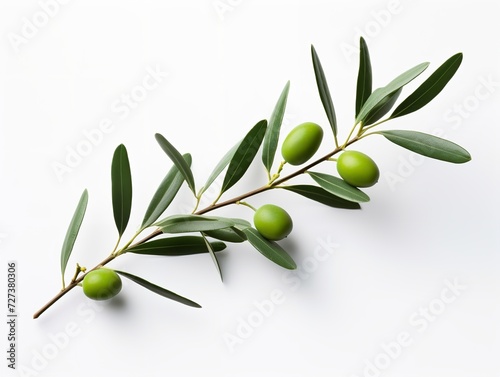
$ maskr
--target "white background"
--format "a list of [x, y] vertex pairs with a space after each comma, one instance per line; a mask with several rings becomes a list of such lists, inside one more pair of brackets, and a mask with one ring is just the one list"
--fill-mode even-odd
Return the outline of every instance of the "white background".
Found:
[[[18, 323], [17, 366], [25, 371], [18, 375], [59, 376], [115, 375], [126, 376], [309, 376], [500, 377], [500, 287], [498, 169], [500, 63], [497, 1], [213, 1], [95, 0], [63, 2], [3, 0], [0, 9], [1, 40], [0, 45], [1, 286], [6, 290], [6, 261], [15, 260], [18, 266]], [[333, 147], [329, 129], [316, 89], [310, 58], [310, 44], [314, 44], [321, 58], [336, 107], [341, 139], [345, 137], [352, 123], [358, 62], [357, 42], [361, 33], [370, 47], [375, 87], [384, 85], [401, 72], [425, 60], [432, 63], [424, 78], [455, 52], [464, 52], [463, 64], [449, 85], [427, 108], [383, 126], [439, 133], [469, 149], [474, 159], [462, 166], [422, 159], [376, 136], [355, 147], [373, 156], [382, 171], [379, 183], [366, 191], [372, 198], [359, 212], [330, 209], [285, 192], [270, 193], [249, 200], [254, 206], [271, 201], [289, 210], [296, 227], [284, 244], [300, 267], [293, 275], [268, 261], [246, 244], [232, 245], [220, 257], [225, 280], [221, 283], [208, 255], [171, 259], [124, 256], [111, 265], [141, 276], [201, 303], [202, 309], [189, 308], [155, 295], [126, 280], [120, 297], [97, 306], [75, 289], [35, 321], [30, 316], [60, 289], [59, 253], [66, 229], [83, 188], [90, 190], [89, 208], [68, 269], [69, 276], [76, 262], [91, 268], [108, 254], [116, 239], [110, 196], [110, 161], [115, 147], [123, 142], [129, 151], [134, 183], [134, 201], [129, 236], [139, 224], [151, 196], [171, 164], [153, 138], [159, 131], [183, 152], [192, 152], [194, 173], [199, 187], [222, 155], [260, 119], [268, 118], [286, 80], [292, 81], [283, 133], [305, 120], [317, 122], [325, 127], [324, 153]], [[242, 193], [264, 183], [265, 175], [258, 159], [246, 177], [226, 195]], [[168, 213], [185, 212], [194, 204], [187, 189], [183, 189]], [[162, 72], [151, 91], [138, 88], [152, 69]], [[252, 218], [248, 208], [232, 208], [218, 213]], [[124, 110], [122, 99], [131, 93], [147, 94]], [[95, 134], [100, 123], [112, 121], [107, 133]], [[402, 99], [424, 79], [420, 77], [403, 92]], [[57, 174], [54, 166], [67, 165], [68, 157], [73, 164]], [[320, 171], [335, 173], [334, 164], [325, 164]], [[67, 157], [79, 147], [85, 156]], [[256, 306], [267, 301], [266, 316]], [[0, 349], [7, 349], [7, 336], [2, 336]], [[280, 298], [271, 308], [268, 301], [278, 294]], [[84, 140], [93, 131], [94, 146]], [[7, 362], [2, 351], [2, 376]]]

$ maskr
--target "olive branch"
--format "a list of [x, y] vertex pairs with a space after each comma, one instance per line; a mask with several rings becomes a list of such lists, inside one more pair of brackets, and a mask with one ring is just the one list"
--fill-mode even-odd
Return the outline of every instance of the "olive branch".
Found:
[[[277, 169], [273, 171], [290, 85], [287, 81], [268, 121], [264, 119], [256, 123], [241, 140], [222, 157], [202, 187], [198, 189], [191, 169], [192, 158], [189, 153], [181, 154], [162, 134], [155, 134], [156, 140], [173, 164], [154, 194], [138, 229], [129, 241], [122, 243], [122, 236], [127, 228], [132, 208], [132, 176], [126, 147], [119, 144], [112, 157], [111, 174], [113, 214], [119, 237], [110, 254], [90, 270], [77, 264], [70, 283], [65, 282], [66, 269], [87, 208], [88, 192], [84, 189], [69, 225], [61, 250], [62, 289], [32, 316], [37, 318], [72, 289], [85, 283], [86, 277], [94, 275], [119, 256], [130, 253], [144, 255], [176, 256], [209, 253], [222, 280], [222, 272], [216, 255], [226, 248], [226, 243], [248, 242], [266, 258], [286, 269], [296, 269], [296, 263], [273, 237], [264, 237], [261, 222], [254, 221], [254, 226], [245, 219], [205, 215], [226, 206], [237, 204], [251, 205], [244, 200], [267, 191], [277, 189], [286, 190], [330, 207], [345, 209], [360, 209], [362, 203], [369, 200], [369, 196], [358, 188], [375, 184], [378, 177], [378, 168], [374, 163], [370, 165], [349, 166], [339, 161], [350, 146], [369, 136], [378, 135], [404, 148], [427, 157], [453, 163], [465, 163], [471, 159], [470, 154], [462, 147], [450, 141], [421, 132], [408, 130], [376, 130], [375, 128], [393, 119], [407, 115], [424, 107], [440, 93], [457, 71], [463, 59], [461, 52], [453, 55], [440, 66], [387, 116], [398, 100], [403, 88], [426, 70], [430, 63], [421, 63], [399, 75], [385, 86], [372, 90], [372, 71], [368, 47], [361, 37], [355, 107], [355, 121], [343, 144], [338, 141], [336, 116], [325, 73], [315, 48], [311, 45], [311, 55], [319, 96], [324, 108], [333, 138], [334, 148], [329, 153], [309, 161], [316, 153], [323, 137], [322, 129], [312, 137], [309, 123], [297, 126], [282, 144], [283, 159]], [[229, 199], [221, 200], [224, 194], [243, 177], [260, 150], [268, 181], [253, 190]], [[161, 218], [185, 182], [197, 202], [192, 213], [171, 215]], [[114, 271], [117, 275], [125, 277], [157, 294], [189, 306], [200, 307], [197, 303], [139, 277], [123, 271]], [[200, 202], [207, 190], [224, 172], [224, 179], [218, 196], [208, 207], [198, 209]], [[321, 164], [335, 160], [340, 177], [310, 170]], [[312, 184], [288, 184], [292, 179], [306, 173], [312, 180]], [[282, 177], [282, 171], [286, 164], [299, 166], [296, 170]], [[99, 298], [109, 298], [119, 292], [110, 290], [102, 280], [103, 290], [112, 293]], [[276, 239], [284, 238], [292, 227], [288, 226], [287, 232], [278, 234]], [[351, 178], [360, 175], [364, 186]], [[277, 222], [272, 219], [265, 226], [275, 226]], [[370, 169], [373, 174], [368, 180], [364, 176]], [[149, 229], [149, 234], [140, 238]]]

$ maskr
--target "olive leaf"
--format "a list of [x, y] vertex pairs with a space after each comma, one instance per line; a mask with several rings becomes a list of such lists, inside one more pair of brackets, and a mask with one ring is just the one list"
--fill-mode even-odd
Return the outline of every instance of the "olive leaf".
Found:
[[355, 111], [357, 116], [362, 107], [370, 95], [372, 91], [372, 71], [370, 57], [368, 48], [366, 43], [363, 37], [360, 37], [360, 57], [358, 74], [357, 83], [356, 102]]
[[288, 81], [285, 86], [276, 104], [272, 114], [269, 120], [269, 124], [265, 135], [263, 143], [262, 160], [264, 165], [268, 172], [270, 172], [273, 164], [278, 144], [280, 131], [284, 115], [290, 86], [290, 81]]
[[232, 226], [233, 227], [226, 228], [207, 231], [203, 232], [208, 236], [222, 241], [224, 241], [235, 243], [240, 243], [246, 241], [246, 237], [244, 233], [236, 227]]
[[246, 236], [250, 244], [263, 255], [267, 258], [280, 266], [291, 270], [297, 267], [295, 262], [283, 248], [275, 242], [268, 240], [261, 235], [256, 229], [249, 227], [242, 230]]
[[234, 227], [240, 230], [242, 230], [246, 228], [251, 227], [251, 223], [246, 220], [238, 218], [223, 218], [225, 219], [232, 222], [234, 225]]
[[61, 252], [61, 271], [63, 284], [63, 288], [65, 286], [64, 277], [67, 264], [71, 254], [83, 220], [86, 210], [88, 202], [88, 191], [85, 189], [82, 193], [68, 228], [65, 237], [62, 247]]
[[234, 225], [227, 228], [218, 229], [204, 232], [207, 236], [220, 240], [229, 242], [238, 243], [243, 242], [247, 240], [246, 235], [242, 232], [243, 229], [251, 227], [251, 224], [247, 221], [243, 219], [235, 218], [217, 218], [223, 221], [230, 222]]
[[335, 138], [336, 138], [337, 134], [337, 125], [336, 116], [333, 103], [324, 72], [318, 55], [313, 45], [311, 45], [311, 52], [316, 81], [321, 101], [325, 110], [328, 119]]
[[337, 177], [330, 175], [322, 173], [314, 172], [307, 172], [322, 188], [331, 193], [343, 199], [355, 202], [367, 202], [370, 200], [368, 195], [363, 192], [357, 188], [350, 185], [343, 180]]
[[[174, 237], [162, 238], [146, 242], [129, 248], [126, 252], [145, 255], [170, 256], [181, 256], [205, 253], [207, 253], [207, 246], [203, 237], [197, 236], [176, 236]], [[224, 250], [227, 246], [222, 242], [216, 241], [210, 243], [213, 251], [218, 252]]]
[[280, 186], [280, 188], [293, 192], [309, 199], [334, 208], [349, 209], [360, 209], [361, 207], [359, 203], [351, 201], [341, 198], [322, 188], [317, 186], [309, 185], [294, 185], [292, 186]]
[[222, 172], [226, 168], [230, 162], [241, 143], [240, 141], [234, 145], [222, 158], [216, 166], [208, 178], [205, 184], [200, 191], [200, 192], [197, 196], [201, 196], [212, 184], [215, 180]]
[[115, 272], [125, 277], [147, 289], [162, 296], [178, 302], [192, 307], [201, 308], [201, 306], [195, 302], [190, 300], [175, 293], [166, 289], [156, 285], [144, 279], [129, 273], [117, 270]]
[[387, 131], [381, 131], [377, 132], [385, 137], [390, 141], [402, 147], [424, 156], [452, 163], [464, 163], [470, 161], [471, 159], [469, 152], [457, 144], [441, 138], [421, 132], [405, 130], [391, 130]]
[[112, 184], [112, 199], [114, 219], [120, 238], [126, 228], [131, 214], [132, 196], [132, 183], [130, 167], [127, 150], [123, 144], [120, 144], [116, 149], [113, 156], [111, 172]]
[[388, 95], [381, 100], [378, 105], [374, 107], [370, 113], [366, 117], [364, 124], [366, 126], [374, 123], [377, 121], [389, 112], [394, 105], [402, 91], [402, 87], [396, 91]]
[[267, 126], [267, 120], [261, 120], [248, 132], [239, 145], [230, 161], [221, 189], [221, 194], [226, 191], [241, 179], [241, 178], [246, 172], [258, 151], [265, 135]]
[[177, 233], [198, 232], [202, 232], [226, 228], [233, 226], [235, 224], [228, 219], [196, 215], [172, 215], [154, 224], [156, 226], [160, 228], [163, 233]]
[[[173, 165], [158, 187], [146, 211], [141, 227], [142, 230], [148, 227], [156, 221], [168, 207], [178, 192], [185, 179], [183, 174], [179, 170], [176, 165]], [[190, 154], [184, 154], [183, 157], [189, 168], [191, 165], [192, 159]]]
[[367, 117], [375, 107], [389, 95], [395, 92], [410, 82], [423, 72], [428, 67], [429, 63], [425, 62], [418, 65], [406, 71], [397, 77], [384, 87], [379, 88], [372, 92], [357, 115], [355, 124], [364, 123]]
[[196, 195], [194, 178], [190, 167], [175, 147], [164, 137], [161, 134], [157, 133], [155, 137], [160, 146], [169, 157], [179, 170], [184, 177], [188, 185], [192, 192]]
[[202, 237], [206, 245], [206, 247], [211, 257], [220, 277], [221, 281], [223, 281], [223, 277], [219, 262], [213, 248], [211, 243], [210, 243], [202, 231], [201, 233]]
[[463, 59], [463, 53], [457, 53], [451, 57], [446, 61], [425, 81], [399, 105], [392, 114], [391, 118], [403, 116], [418, 110], [427, 104], [438, 95], [452, 78], [460, 66]]

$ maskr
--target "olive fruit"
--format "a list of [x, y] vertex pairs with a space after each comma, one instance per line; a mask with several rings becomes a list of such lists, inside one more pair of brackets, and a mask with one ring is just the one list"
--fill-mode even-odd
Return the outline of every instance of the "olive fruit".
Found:
[[358, 151], [353, 151], [345, 151], [337, 158], [337, 170], [340, 176], [348, 183], [353, 186], [360, 187], [369, 187], [374, 185], [378, 181], [380, 173], [376, 163], [368, 156]]
[[122, 282], [118, 274], [113, 270], [105, 268], [99, 268], [99, 269], [91, 271], [85, 275], [82, 285], [84, 294], [88, 297], [95, 300], [107, 300], [117, 295], [120, 291], [122, 287]]
[[292, 165], [299, 165], [304, 163], [310, 159], [317, 151], [321, 143], [323, 136], [323, 129], [317, 124], [311, 122], [307, 122], [299, 125], [292, 129], [283, 142], [281, 151], [283, 157], [286, 162]]
[[270, 240], [279, 240], [284, 238], [289, 235], [293, 227], [293, 223], [291, 217], [285, 210], [278, 206], [270, 204], [266, 204], [257, 209], [254, 215], [254, 223], [255, 227], [261, 235]]

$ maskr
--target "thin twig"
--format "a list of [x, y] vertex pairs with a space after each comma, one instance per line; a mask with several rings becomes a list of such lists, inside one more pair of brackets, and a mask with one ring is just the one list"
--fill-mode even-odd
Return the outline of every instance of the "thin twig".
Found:
[[86, 273], [79, 278], [73, 281], [67, 286], [63, 289], [46, 304], [33, 315], [33, 318], [36, 319], [37, 318], [50, 307], [67, 293], [81, 282], [82, 282], [87, 273], [97, 269], [105, 265], [114, 259], [115, 259], [115, 255], [110, 255], [99, 264], [91, 270]]
[[[244, 194], [234, 197], [223, 202], [212, 204], [205, 208], [197, 211], [193, 214], [201, 215], [209, 212], [235, 203], [258, 194], [280, 186], [283, 183], [304, 173], [315, 166], [325, 161], [329, 160], [332, 156], [336, 154], [346, 147], [359, 140], [361, 137], [355, 137], [340, 147], [336, 147], [333, 151], [290, 174], [262, 187], [252, 190]], [[67, 293], [79, 284], [89, 272], [93, 271], [109, 263], [121, 254], [114, 254], [109, 256], [96, 266], [77, 279], [73, 281], [63, 289], [40, 309], [33, 315], [34, 320], [37, 318]], [[129, 247], [133, 247], [144, 243], [162, 234], [161, 229], [157, 229], [150, 234]]]

